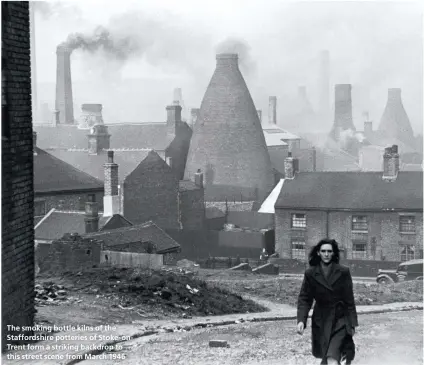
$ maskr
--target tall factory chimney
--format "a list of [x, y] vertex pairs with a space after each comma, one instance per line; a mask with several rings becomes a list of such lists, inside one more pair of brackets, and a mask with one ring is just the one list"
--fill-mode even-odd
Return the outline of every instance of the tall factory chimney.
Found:
[[414, 144], [414, 134], [407, 114], [402, 103], [401, 92], [401, 88], [388, 88], [388, 100], [379, 124], [378, 130], [385, 132], [388, 136], [401, 141], [407, 144]]
[[59, 45], [57, 48], [57, 65], [56, 88], [56, 94], [55, 109], [59, 111], [59, 124], [74, 124], [73, 101], [72, 88], [71, 69], [70, 58], [72, 50], [63, 45]]
[[36, 52], [35, 29], [35, 19], [34, 2], [30, 1], [29, 3], [30, 15], [30, 51], [31, 73], [31, 84], [32, 106], [32, 114], [33, 122], [38, 120], [39, 116], [39, 112], [37, 94], [37, 75]]
[[341, 132], [348, 130], [350, 130], [355, 133], [356, 129], [353, 123], [352, 112], [351, 84], [336, 84], [335, 87], [335, 110], [334, 121], [332, 129], [330, 133], [330, 137], [335, 141], [339, 141]]
[[193, 132], [186, 163], [185, 179], [193, 179], [196, 172], [200, 169], [205, 172], [205, 200], [210, 201], [225, 201], [225, 197], [250, 198], [257, 197], [258, 201], [264, 199], [274, 186], [274, 175], [264, 136], [256, 108], [238, 65], [238, 54], [225, 53], [216, 55], [216, 68], [203, 98], [200, 110], [199, 119]]
[[269, 103], [268, 118], [269, 124], [277, 124], [277, 97], [275, 96], [270, 96], [269, 99]]
[[330, 56], [328, 50], [322, 50], [319, 55], [319, 64], [318, 87], [318, 111], [321, 115], [326, 116], [330, 114]]

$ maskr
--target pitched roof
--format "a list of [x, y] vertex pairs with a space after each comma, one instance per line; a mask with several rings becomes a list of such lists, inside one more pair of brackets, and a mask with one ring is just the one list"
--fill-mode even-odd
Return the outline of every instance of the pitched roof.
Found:
[[[39, 221], [35, 227], [35, 239], [52, 240], [58, 239], [67, 233], [77, 233], [81, 234], [85, 232], [84, 211], [60, 211], [53, 209], [45, 215], [43, 219]], [[107, 219], [100, 215], [99, 223], [99, 227], [103, 226]]]
[[[111, 135], [110, 140], [110, 148], [148, 148], [160, 150], [165, 150], [168, 144], [166, 123], [141, 123], [137, 124], [131, 123], [121, 124], [106, 124], [108, 127], [108, 133]], [[77, 126], [70, 126], [58, 125], [57, 127], [37, 126], [35, 124], [34, 129], [37, 133], [37, 145], [42, 148], [88, 148], [88, 138], [89, 130], [85, 129], [78, 129]]]
[[36, 193], [78, 190], [78, 191], [82, 190], [103, 189], [103, 182], [96, 178], [82, 171], [41, 149], [36, 147], [35, 150], [36, 154], [34, 157], [34, 189]]
[[[60, 211], [53, 208], [35, 225], [35, 238], [42, 240], [53, 240], [61, 238], [65, 233], [77, 233], [81, 235], [85, 233], [85, 223], [84, 219], [85, 215], [85, 211]], [[118, 214], [111, 216], [105, 217], [99, 212], [99, 230], [108, 230], [108, 223], [114, 220], [115, 222], [118, 215], [122, 222], [126, 222], [130, 225], [133, 224]]]
[[285, 181], [274, 208], [324, 209], [339, 209], [371, 211], [405, 209], [406, 210], [423, 210], [423, 172], [404, 172], [400, 171], [396, 180], [391, 182], [383, 180], [381, 172], [305, 172], [297, 174], [294, 179]]
[[[57, 149], [49, 151], [51, 154], [61, 159], [83, 171], [95, 177], [100, 180], [104, 181], [104, 165], [107, 161], [107, 156], [106, 152], [98, 155], [89, 155], [87, 151]], [[119, 180], [122, 181], [143, 161], [151, 150], [147, 149], [141, 150], [115, 150], [114, 157], [114, 162], [118, 164], [118, 168]], [[164, 152], [159, 152], [159, 154], [164, 156]]]
[[156, 245], [157, 253], [163, 253], [180, 248], [180, 245], [159, 227], [153, 222], [149, 221], [142, 224], [112, 230], [108, 231], [91, 233], [83, 235], [84, 238], [92, 238], [103, 241], [105, 248], [118, 245], [137, 242], [144, 242], [149, 241]]
[[132, 174], [136, 174], [137, 176], [137, 171], [141, 169], [143, 171], [150, 171], [154, 169], [164, 169], [168, 171], [172, 172], [171, 168], [160, 156], [156, 151], [152, 150], [147, 153], [147, 155], [143, 160], [139, 162], [139, 164], [125, 177], [125, 180], [130, 179]]

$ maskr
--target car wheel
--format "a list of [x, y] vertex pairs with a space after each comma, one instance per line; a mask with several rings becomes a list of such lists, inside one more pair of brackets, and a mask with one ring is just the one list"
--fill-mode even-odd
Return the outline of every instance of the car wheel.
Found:
[[378, 284], [385, 285], [389, 284], [389, 280], [386, 278], [381, 278], [378, 280]]

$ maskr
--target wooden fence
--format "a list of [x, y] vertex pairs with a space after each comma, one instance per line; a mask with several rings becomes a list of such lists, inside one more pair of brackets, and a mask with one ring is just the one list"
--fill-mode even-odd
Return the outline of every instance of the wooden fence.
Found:
[[135, 253], [128, 252], [106, 251], [101, 251], [100, 260], [100, 264], [103, 266], [110, 266], [119, 267], [134, 268], [153, 269], [157, 269], [163, 266], [163, 255], [157, 254]]

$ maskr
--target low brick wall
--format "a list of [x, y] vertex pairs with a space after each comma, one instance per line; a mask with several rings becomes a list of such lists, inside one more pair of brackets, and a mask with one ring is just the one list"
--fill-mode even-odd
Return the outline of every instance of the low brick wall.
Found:
[[[376, 277], [379, 269], [396, 269], [400, 262], [386, 261], [356, 260], [341, 260], [341, 264], [349, 267], [351, 272], [352, 276], [365, 277]], [[278, 265], [280, 268], [280, 272], [283, 273], [302, 274], [307, 267], [307, 263], [302, 261], [293, 259], [277, 258], [273, 258], [269, 260], [269, 262]]]

